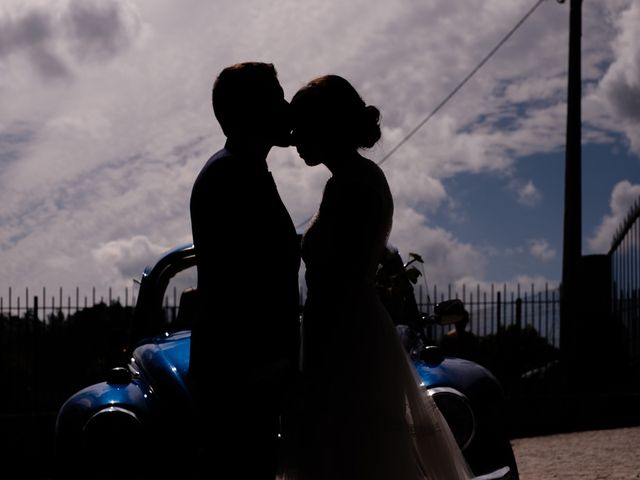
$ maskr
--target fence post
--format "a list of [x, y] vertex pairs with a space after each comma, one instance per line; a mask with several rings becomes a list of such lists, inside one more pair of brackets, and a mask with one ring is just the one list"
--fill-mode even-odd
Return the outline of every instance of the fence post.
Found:
[[496, 310], [497, 308], [496, 317], [496, 332], [498, 335], [501, 331], [501, 292], [498, 290], [496, 293]]
[[518, 329], [521, 329], [522, 325], [522, 300], [519, 296], [516, 300], [516, 325]]
[[33, 301], [33, 305], [34, 315], [32, 320], [33, 336], [33, 341], [32, 372], [32, 381], [33, 389], [31, 393], [33, 410], [37, 412], [38, 410], [38, 404], [40, 395], [39, 388], [39, 364], [40, 360], [39, 347], [39, 333], [38, 308], [38, 296], [34, 296]]

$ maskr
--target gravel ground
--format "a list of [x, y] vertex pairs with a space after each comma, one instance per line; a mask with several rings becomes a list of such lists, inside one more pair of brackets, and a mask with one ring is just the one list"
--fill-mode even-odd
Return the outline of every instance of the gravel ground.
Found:
[[558, 479], [568, 480], [579, 479], [610, 479], [621, 480], [640, 479], [640, 427], [600, 430], [526, 438], [511, 440], [518, 465], [521, 480], [535, 480]]

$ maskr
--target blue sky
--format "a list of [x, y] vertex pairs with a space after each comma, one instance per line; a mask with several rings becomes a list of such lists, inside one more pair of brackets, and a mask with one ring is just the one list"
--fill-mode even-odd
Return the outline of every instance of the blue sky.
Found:
[[[497, 260], [487, 262], [486, 277], [494, 280], [509, 279], [523, 272], [544, 277], [552, 281], [561, 278], [561, 259], [562, 255], [564, 187], [564, 151], [552, 154], [536, 155], [520, 159], [516, 167], [519, 177], [530, 179], [540, 193], [532, 206], [523, 205], [516, 200], [517, 193], [512, 190], [505, 178], [498, 175], [474, 174], [463, 173], [445, 181], [446, 189], [458, 196], [457, 201], [464, 206], [464, 214], [445, 208], [437, 212], [434, 222], [453, 232], [458, 238], [474, 238], [477, 248], [486, 248], [488, 256]], [[640, 161], [617, 143], [601, 145], [591, 145], [584, 149], [582, 161], [583, 177], [583, 243], [582, 250], [584, 255], [607, 253], [609, 244], [600, 242], [595, 246], [592, 240], [604, 217], [611, 217], [610, 198], [615, 186], [625, 179], [636, 184], [640, 181]], [[532, 254], [532, 245], [538, 245], [538, 255]], [[464, 215], [464, 220], [457, 218]]]
[[[249, 60], [274, 62], [288, 99], [309, 79], [331, 72], [348, 78], [367, 101], [382, 110], [382, 141], [364, 155], [379, 161], [459, 83], [536, 2], [532, 0], [420, 0], [324, 0], [169, 1], [153, 0], [5, 0], [0, 8], [0, 250], [0, 296], [13, 289], [124, 288], [161, 252], [191, 240], [188, 206], [190, 189], [200, 167], [225, 142], [209, 105], [211, 81], [228, 64]], [[429, 284], [526, 283], [558, 285], [561, 269], [569, 5], [546, 0], [484, 67], [419, 131], [382, 165], [394, 194], [396, 208], [391, 242], [406, 256], [411, 251], [423, 255]], [[583, 9], [583, 253], [606, 253], [616, 228], [640, 192], [640, 3], [632, 0], [585, 1]], [[317, 207], [328, 172], [321, 167], [307, 168], [292, 149], [273, 149], [268, 161], [284, 201], [297, 224], [310, 216]]]

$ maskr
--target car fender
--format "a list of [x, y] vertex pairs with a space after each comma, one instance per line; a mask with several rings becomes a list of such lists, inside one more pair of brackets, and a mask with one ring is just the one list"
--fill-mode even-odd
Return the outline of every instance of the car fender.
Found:
[[108, 382], [101, 382], [82, 389], [68, 398], [59, 410], [56, 420], [56, 433], [57, 439], [56, 444], [63, 446], [70, 438], [79, 439], [88, 421], [97, 414], [111, 408], [119, 408], [131, 413], [139, 422], [144, 423], [152, 413], [151, 402], [155, 392], [141, 379], [132, 379], [128, 384], [115, 384]]

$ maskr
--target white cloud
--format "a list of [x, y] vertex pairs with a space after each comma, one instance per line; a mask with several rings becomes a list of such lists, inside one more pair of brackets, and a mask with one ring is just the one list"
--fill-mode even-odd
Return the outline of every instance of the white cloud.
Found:
[[548, 262], [556, 257], [556, 251], [550, 245], [546, 239], [533, 239], [529, 241], [529, 251], [531, 255], [540, 260], [544, 262]]
[[394, 226], [390, 240], [391, 244], [398, 248], [400, 255], [406, 260], [409, 253], [414, 252], [420, 254], [424, 260], [425, 279], [430, 289], [434, 285], [446, 285], [466, 275], [471, 275], [481, 278], [484, 274], [486, 263], [486, 257], [472, 245], [459, 241], [449, 232], [441, 228], [431, 227], [425, 224], [425, 218], [419, 213], [408, 207], [396, 208], [394, 216]]
[[[151, 265], [158, 256], [167, 250], [167, 247], [155, 244], [146, 237], [142, 235], [138, 235], [131, 238], [110, 241], [98, 246], [93, 252], [93, 256], [105, 269], [105, 271], [114, 270], [125, 280], [125, 284], [132, 279], [139, 279], [142, 272], [147, 265]], [[119, 280], [118, 284], [123, 283]]]
[[529, 182], [524, 183], [518, 182], [518, 184], [513, 186], [516, 188], [518, 199], [518, 203], [525, 206], [530, 207], [537, 205], [541, 201], [542, 195], [538, 189], [535, 186], [531, 180], [527, 181]]
[[[530, 7], [527, 1], [488, 0], [472, 8], [448, 1], [370, 0], [309, 2], [286, 0], [267, 4], [261, 0], [234, 1], [78, 0], [37, 1], [7, 0], [0, 11], [0, 176], [0, 262], [6, 284], [106, 283], [121, 278], [125, 264], [108, 270], [94, 251], [137, 238], [135, 246], [170, 246], [190, 240], [188, 205], [191, 186], [200, 167], [224, 141], [209, 104], [211, 81], [223, 66], [242, 60], [261, 60], [275, 63], [287, 98], [312, 77], [333, 71], [351, 80], [367, 102], [381, 107], [384, 138], [368, 155], [378, 160], [433, 109]], [[424, 254], [429, 281], [448, 282], [469, 275], [483, 279], [487, 258], [471, 243], [429, 223], [428, 216], [453, 201], [444, 180], [464, 172], [491, 172], [509, 179], [519, 156], [556, 150], [564, 144], [567, 7], [546, 1], [485, 67], [421, 130], [383, 165], [397, 202], [393, 238], [403, 252], [414, 251]], [[269, 160], [280, 191], [296, 223], [304, 221], [317, 207], [328, 173], [322, 168], [308, 169], [292, 150], [274, 149]], [[620, 25], [619, 33], [634, 31], [622, 8], [606, 17], [598, 46], [589, 47], [584, 69], [595, 82], [603, 56], [609, 60], [610, 25]], [[524, 184], [522, 199], [535, 200], [542, 193], [532, 184]], [[627, 65], [632, 64], [631, 47], [619, 47]], [[612, 122], [599, 124], [615, 130]], [[585, 3], [586, 19], [592, 7]]]
[[631, 150], [637, 154], [640, 153], [640, 43], [638, 39], [640, 32], [640, 4], [636, 2], [619, 2], [615, 4], [607, 2], [606, 7], [600, 6], [606, 10], [606, 16], [615, 29], [615, 38], [612, 43], [613, 61], [609, 62], [607, 70], [599, 80], [597, 87], [590, 91], [585, 100], [586, 118], [599, 127], [621, 132], [625, 134], [629, 142]]
[[67, 11], [62, 20], [66, 29], [67, 39], [70, 44], [70, 49], [77, 59], [83, 61], [96, 62], [111, 58], [127, 48], [133, 43], [141, 30], [141, 24], [136, 10], [132, 4], [121, 0], [112, 2], [79, 0], [71, 0]]
[[141, 26], [136, 9], [125, 0], [112, 0], [108, 2], [101, 2], [97, 0], [55, 0], [47, 3], [35, 2], [25, 5], [16, 4], [13, 9], [6, 8], [0, 12], [0, 60], [11, 62], [17, 57], [27, 62], [43, 80], [49, 81], [53, 78], [70, 77], [77, 66], [74, 62], [101, 62], [110, 59], [128, 48], [135, 40], [141, 30]]
[[607, 253], [611, 246], [614, 235], [628, 214], [631, 208], [640, 198], [640, 185], [635, 185], [626, 180], [616, 184], [611, 194], [610, 207], [611, 213], [603, 217], [600, 224], [588, 240], [588, 247], [592, 253]]

